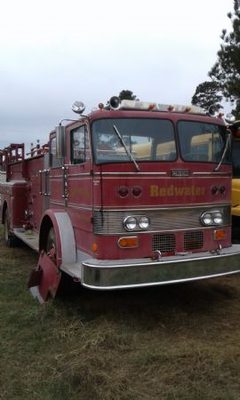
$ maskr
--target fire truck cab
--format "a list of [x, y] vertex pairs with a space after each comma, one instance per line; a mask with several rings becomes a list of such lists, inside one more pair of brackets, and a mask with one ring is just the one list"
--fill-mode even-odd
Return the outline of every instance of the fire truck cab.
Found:
[[26, 158], [24, 154], [24, 144], [13, 144], [0, 152], [0, 161], [6, 172], [6, 182], [0, 183], [1, 203], [1, 220], [3, 224], [6, 244], [11, 245], [20, 239], [39, 252], [38, 264], [29, 280], [29, 287], [33, 295], [42, 303], [50, 295], [55, 296], [63, 271], [85, 287], [104, 290], [158, 285], [217, 277], [240, 272], [240, 245], [231, 243], [231, 186], [232, 170], [229, 132], [223, 120], [206, 114], [201, 108], [194, 106], [169, 105], [131, 100], [121, 100], [114, 96], [105, 106], [101, 102], [97, 109], [86, 115], [82, 114], [84, 110], [82, 103], [75, 103], [73, 109], [81, 114], [79, 119], [72, 120], [65, 126], [63, 120], [56, 129], [50, 133], [49, 142], [43, 146], [37, 145]]

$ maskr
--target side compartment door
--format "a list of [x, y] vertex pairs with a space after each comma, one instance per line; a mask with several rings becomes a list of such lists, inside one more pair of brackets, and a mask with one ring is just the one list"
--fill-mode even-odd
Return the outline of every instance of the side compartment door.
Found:
[[48, 189], [48, 199], [45, 201], [49, 203], [51, 208], [60, 208], [65, 207], [66, 200], [64, 196], [65, 192], [64, 182], [65, 176], [63, 165], [64, 159], [57, 157], [57, 151], [56, 134], [55, 132], [50, 135], [50, 146], [49, 151], [50, 155], [49, 162], [49, 168], [48, 175], [45, 182], [49, 184]]
[[49, 155], [47, 152], [44, 156], [43, 170], [41, 170], [39, 171], [40, 175], [40, 194], [42, 197], [42, 213], [50, 207], [50, 188], [49, 171], [50, 173], [49, 164]]

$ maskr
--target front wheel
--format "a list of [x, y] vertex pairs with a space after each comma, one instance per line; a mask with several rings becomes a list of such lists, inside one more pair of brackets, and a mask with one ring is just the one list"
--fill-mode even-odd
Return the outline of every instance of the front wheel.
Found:
[[57, 255], [56, 240], [56, 238], [54, 228], [53, 227], [51, 227], [48, 233], [46, 246], [46, 250], [47, 254], [55, 261], [56, 264]]
[[[58, 295], [63, 296], [67, 296], [78, 293], [79, 291], [80, 285], [78, 282], [74, 282], [73, 278], [65, 273], [64, 271], [61, 271], [61, 280], [57, 291]], [[58, 251], [59, 249], [57, 245], [56, 236], [55, 232], [53, 227], [51, 227], [48, 232], [45, 251], [58, 268], [59, 268], [58, 261]]]

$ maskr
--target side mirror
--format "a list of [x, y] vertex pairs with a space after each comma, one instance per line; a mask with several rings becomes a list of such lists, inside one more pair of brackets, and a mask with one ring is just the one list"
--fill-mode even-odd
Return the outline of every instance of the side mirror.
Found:
[[66, 154], [66, 140], [65, 142], [66, 131], [65, 126], [59, 125], [56, 128], [56, 154], [57, 158], [63, 158]]

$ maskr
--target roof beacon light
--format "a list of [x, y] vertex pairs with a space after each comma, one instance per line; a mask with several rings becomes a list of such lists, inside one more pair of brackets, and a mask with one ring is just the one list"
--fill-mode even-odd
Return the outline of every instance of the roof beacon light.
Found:
[[232, 113], [227, 113], [225, 117], [225, 121], [229, 124], [231, 124], [235, 122], [236, 118]]
[[[167, 104], [163, 104], [159, 103], [142, 101], [138, 100], [131, 100], [125, 99], [121, 100], [118, 96], [114, 96], [110, 98], [107, 104], [104, 108], [106, 110], [130, 110], [141, 111], [164, 112], [186, 113], [199, 114], [207, 114], [203, 108], [193, 105], [189, 105]], [[102, 109], [102, 106], [98, 108]]]

